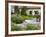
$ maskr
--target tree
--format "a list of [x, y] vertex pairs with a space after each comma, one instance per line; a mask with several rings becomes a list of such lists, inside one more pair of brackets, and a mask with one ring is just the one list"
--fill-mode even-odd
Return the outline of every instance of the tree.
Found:
[[21, 10], [21, 15], [25, 15], [26, 16], [27, 15], [26, 12], [27, 9], [25, 5]]
[[15, 11], [15, 15], [16, 13], [18, 17], [20, 13], [18, 6], [16, 6], [14, 7]]
[[[40, 23], [40, 18], [41, 20], [40, 15], [35, 15], [35, 16], [37, 20], [37, 23], [39, 21]], [[39, 19], [39, 20], [38, 21], [38, 19]]]

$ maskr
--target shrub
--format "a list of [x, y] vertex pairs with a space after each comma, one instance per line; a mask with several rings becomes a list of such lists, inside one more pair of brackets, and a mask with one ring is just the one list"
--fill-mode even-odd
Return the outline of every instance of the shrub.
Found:
[[26, 16], [22, 15], [21, 17], [23, 20], [32, 19], [32, 17], [28, 16]]
[[38, 30], [40, 28], [38, 26], [31, 24], [30, 24], [25, 27], [27, 27], [26, 30]]
[[21, 10], [21, 15], [23, 15], [27, 16], [26, 11], [27, 11], [27, 7], [25, 5]]
[[16, 22], [15, 19], [16, 21], [15, 17], [11, 16], [11, 22], [15, 22], [14, 23]]
[[11, 31], [18, 31], [22, 30], [21, 26], [16, 25], [18, 24], [13, 24], [12, 22], [11, 27]]
[[14, 17], [11, 18], [12, 22], [17, 23], [15, 24], [19, 24], [23, 22], [23, 19], [20, 17], [16, 17], [18, 16]]

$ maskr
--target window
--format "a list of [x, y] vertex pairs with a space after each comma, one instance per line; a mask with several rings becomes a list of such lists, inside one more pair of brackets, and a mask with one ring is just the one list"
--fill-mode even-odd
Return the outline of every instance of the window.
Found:
[[32, 11], [30, 11], [30, 14], [32, 14]]
[[39, 12], [37, 11], [33, 11], [36, 13], [34, 14], [39, 14]]

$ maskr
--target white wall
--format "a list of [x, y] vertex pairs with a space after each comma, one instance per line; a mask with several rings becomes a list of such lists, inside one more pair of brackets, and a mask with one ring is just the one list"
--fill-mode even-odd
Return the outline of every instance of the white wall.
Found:
[[0, 0], [0, 37], [4, 37], [5, 35], [4, 36], [5, 32], [5, 0]]
[[[4, 3], [5, 3], [5, 0], [0, 0], [0, 37], [5, 37], [5, 4]], [[27, 35], [27, 36], [14, 36], [14, 37], [46, 37], [46, 34], [43, 35]], [[38, 1], [41, 1], [41, 0], [28, 0], [28, 1], [37, 1], [38, 2]], [[42, 0], [46, 2], [46, 0]], [[46, 23], [45, 26], [46, 26]], [[45, 21], [46, 22], [46, 20]], [[46, 10], [45, 10], [46, 11]], [[45, 13], [46, 14], [46, 13]], [[46, 15], [45, 15], [46, 16]], [[45, 18], [46, 18], [46, 17]], [[46, 27], [45, 27], [46, 28]], [[46, 33], [46, 32], [45, 33]]]

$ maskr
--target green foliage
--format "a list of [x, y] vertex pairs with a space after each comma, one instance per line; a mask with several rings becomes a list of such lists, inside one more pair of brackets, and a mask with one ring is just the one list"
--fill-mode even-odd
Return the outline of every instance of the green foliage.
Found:
[[28, 16], [23, 16], [22, 14], [21, 18], [24, 20], [32, 19], [34, 17]]
[[13, 23], [19, 24], [23, 22], [25, 20], [20, 17], [14, 16], [16, 17], [11, 17], [12, 22], [15, 22]]
[[20, 13], [18, 6], [15, 6], [14, 11], [16, 15], [17, 13], [17, 17]]
[[31, 24], [27, 25], [26, 31], [27, 30], [38, 30], [40, 28], [38, 26]]
[[27, 16], [21, 15], [23, 16], [13, 16], [11, 17], [11, 21], [17, 24], [19, 24], [23, 22], [25, 20], [31, 19], [35, 17], [31, 16]]
[[16, 21], [15, 16], [13, 16], [15, 17], [11, 16], [11, 22], [15, 23], [16, 22], [15, 19]]
[[18, 24], [19, 24], [23, 22], [23, 21], [24, 20], [19, 17], [14, 18], [17, 20], [15, 20], [17, 25]]
[[40, 18], [40, 15], [36, 15], [38, 14], [34, 15], [34, 17], [39, 18]]
[[16, 24], [12, 23], [11, 26], [11, 31], [18, 31], [22, 30], [21, 26], [19, 26]]
[[[26, 12], [27, 8], [24, 6], [21, 10], [21, 15], [23, 15], [27, 16]], [[18, 6], [15, 6], [14, 11], [16, 12], [14, 13], [18, 15], [17, 16], [20, 14], [20, 10], [19, 10]]]
[[21, 13], [21, 15], [23, 15], [27, 16], [26, 11], [27, 9], [25, 5], [21, 10], [22, 10]]
[[[22, 27], [17, 25], [18, 24], [24, 23], [22, 22], [24, 21], [29, 19], [29, 20], [33, 18], [40, 18], [40, 15], [34, 15], [36, 16], [31, 15], [31, 12], [29, 16], [27, 16], [26, 12], [27, 8], [25, 7], [23, 7], [21, 11], [21, 15], [19, 15], [20, 13], [18, 6], [15, 6], [15, 14], [18, 14], [14, 16], [11, 16], [11, 23], [12, 21], [11, 26], [11, 31], [18, 31], [23, 30]], [[27, 27], [23, 29], [27, 30], [38, 30], [40, 27], [33, 24], [29, 24], [25, 26]], [[36, 12], [36, 14], [37, 14], [37, 13]]]
[[25, 30], [39, 30], [40, 28], [40, 26], [32, 24], [25, 25], [27, 26], [24, 28], [21, 27], [20, 25], [18, 26], [19, 25], [12, 22], [11, 27], [11, 31], [22, 31], [24, 29]]
[[39, 15], [37, 16], [36, 17], [36, 18], [40, 18], [40, 15]]

